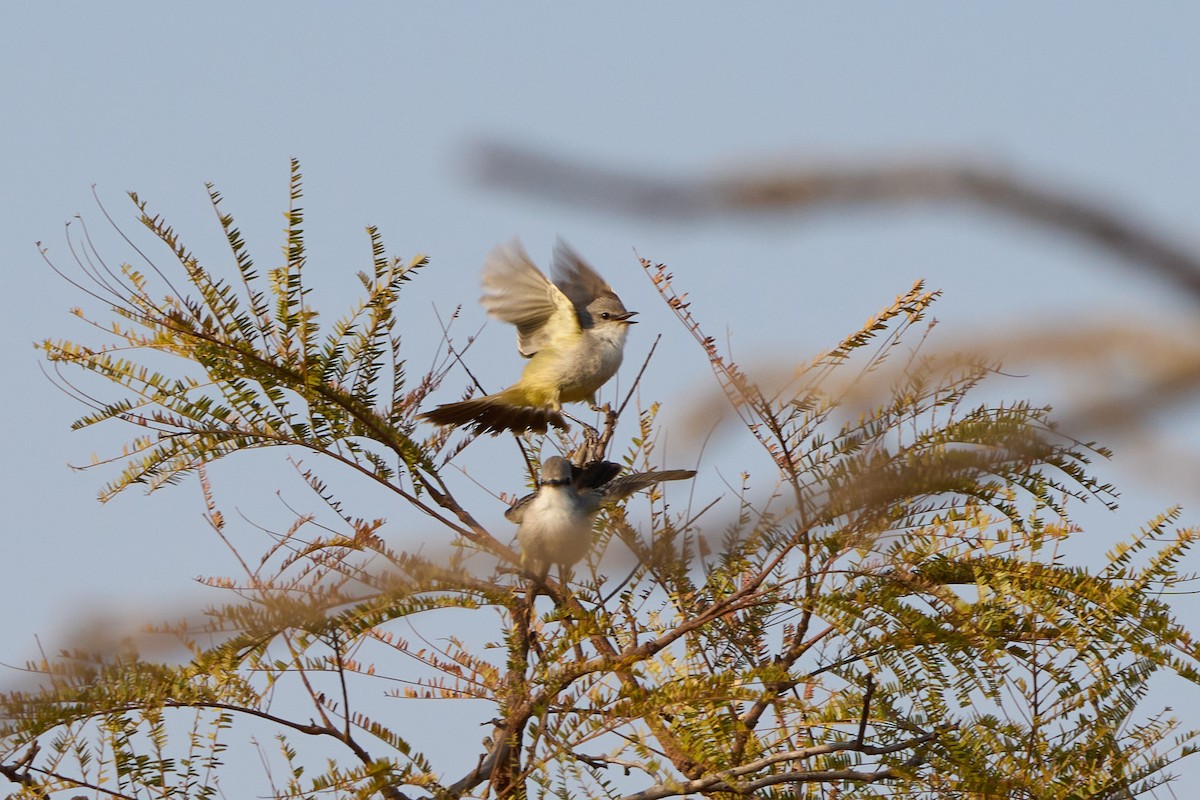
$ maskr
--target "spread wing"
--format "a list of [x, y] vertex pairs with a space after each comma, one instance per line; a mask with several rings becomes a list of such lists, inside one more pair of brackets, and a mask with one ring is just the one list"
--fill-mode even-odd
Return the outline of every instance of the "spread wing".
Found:
[[482, 276], [483, 295], [481, 301], [488, 314], [516, 326], [519, 352], [526, 358], [557, 342], [577, 336], [580, 332], [579, 316], [570, 299], [535, 266], [519, 243], [515, 241], [495, 247], [486, 258]]
[[614, 294], [611, 288], [563, 239], [558, 239], [555, 246], [552, 271], [554, 282], [577, 308], [586, 308], [598, 297], [604, 294]]
[[660, 482], [690, 479], [696, 475], [695, 470], [665, 470], [631, 474], [614, 479], [595, 492], [598, 496], [597, 501], [599, 505], [615, 502]]

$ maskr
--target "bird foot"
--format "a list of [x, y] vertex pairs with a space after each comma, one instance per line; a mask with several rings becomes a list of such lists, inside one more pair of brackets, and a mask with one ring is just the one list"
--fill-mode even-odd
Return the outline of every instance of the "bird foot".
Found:
[[583, 425], [583, 442], [577, 451], [575, 462], [581, 466], [591, 462], [603, 460], [604, 452], [604, 446], [601, 441], [600, 431], [590, 425]]

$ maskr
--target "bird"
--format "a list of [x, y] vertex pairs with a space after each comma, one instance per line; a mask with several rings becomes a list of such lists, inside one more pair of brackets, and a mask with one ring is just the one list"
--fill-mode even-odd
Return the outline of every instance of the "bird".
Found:
[[605, 461], [593, 461], [580, 468], [562, 456], [551, 456], [542, 463], [537, 491], [520, 499], [505, 512], [506, 519], [519, 525], [517, 535], [521, 550], [522, 566], [543, 582], [552, 564], [557, 564], [565, 572], [584, 557], [590, 549], [593, 517], [600, 509], [660, 482], [693, 478], [695, 470], [670, 470], [635, 473], [619, 477], [620, 465]]
[[519, 354], [529, 359], [518, 382], [500, 392], [440, 406], [420, 416], [438, 425], [471, 426], [475, 433], [496, 435], [504, 430], [546, 432], [550, 426], [567, 429], [561, 413], [563, 403], [586, 401], [595, 409], [595, 393], [619, 368], [628, 331], [636, 312], [627, 310], [612, 288], [579, 255], [560, 239], [555, 246], [551, 281], [536, 267], [517, 240], [496, 247], [487, 255], [482, 273], [482, 303], [489, 315], [516, 326]]

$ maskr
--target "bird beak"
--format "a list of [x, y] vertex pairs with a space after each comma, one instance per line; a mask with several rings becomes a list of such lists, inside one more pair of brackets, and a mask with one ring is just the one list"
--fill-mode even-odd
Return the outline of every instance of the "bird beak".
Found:
[[639, 313], [635, 311], [629, 311], [622, 315], [617, 315], [616, 318], [620, 321], [624, 322], [627, 324], [635, 324], [638, 322], [636, 320], [632, 320], [631, 317]]

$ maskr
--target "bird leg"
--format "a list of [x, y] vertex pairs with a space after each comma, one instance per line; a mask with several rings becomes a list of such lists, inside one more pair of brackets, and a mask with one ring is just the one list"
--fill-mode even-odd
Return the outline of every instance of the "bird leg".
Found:
[[525, 652], [531, 650], [541, 657], [543, 652], [532, 623], [535, 610], [535, 603], [537, 595], [537, 585], [532, 577], [526, 585], [526, 601], [517, 607], [514, 622], [517, 634]]
[[[570, 566], [560, 565], [559, 570], [559, 579], [565, 597], [566, 592], [566, 588], [572, 576], [573, 571]], [[586, 659], [583, 651], [581, 641], [575, 640], [573, 647], [577, 661], [581, 663]], [[573, 628], [573, 614], [568, 613], [564, 617], [562, 621], [568, 628]]]
[[601, 435], [597, 429], [587, 425], [583, 425], [583, 442], [577, 450], [573, 462], [581, 466], [596, 461], [603, 461], [604, 449], [601, 443]]
[[596, 444], [597, 458], [602, 458], [615, 431], [618, 419], [618, 413], [612, 409], [609, 404], [605, 404], [601, 410], [605, 414], [603, 433], [599, 435]]
[[568, 566], [559, 564], [559, 579], [560, 585], [564, 590], [564, 594], [573, 573], [572, 568]]
[[589, 407], [594, 411], [604, 414], [604, 420], [601, 430], [573, 416], [565, 414], [563, 415], [580, 425], [583, 429], [584, 444], [576, 450], [573, 462], [580, 465], [593, 461], [603, 460], [609, 442], [615, 432], [618, 415], [607, 403], [599, 407], [595, 402], [589, 401]]

